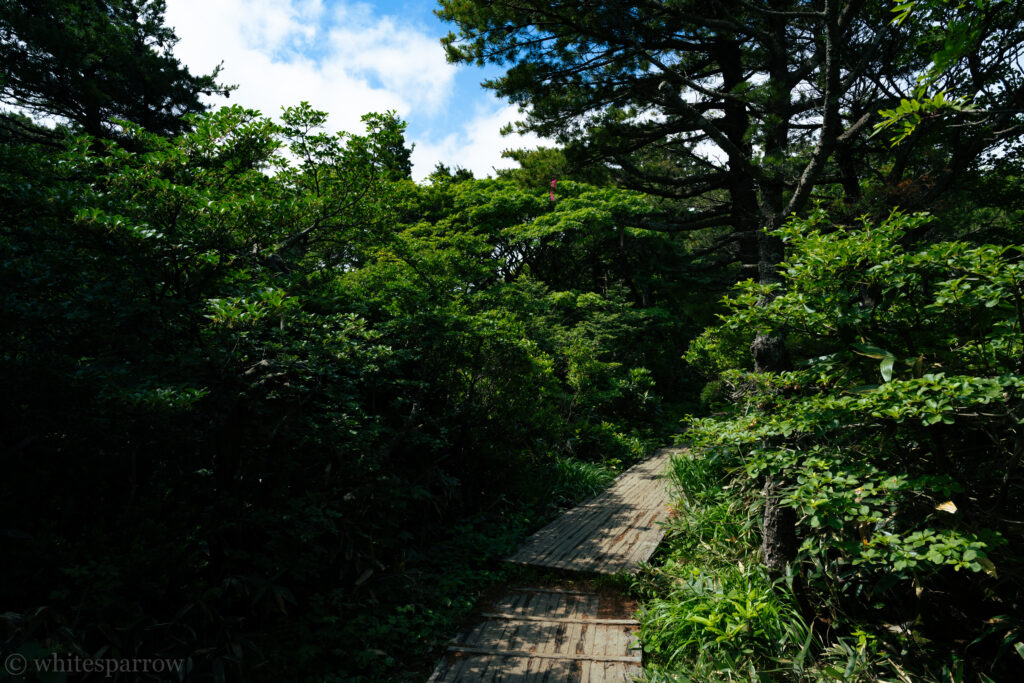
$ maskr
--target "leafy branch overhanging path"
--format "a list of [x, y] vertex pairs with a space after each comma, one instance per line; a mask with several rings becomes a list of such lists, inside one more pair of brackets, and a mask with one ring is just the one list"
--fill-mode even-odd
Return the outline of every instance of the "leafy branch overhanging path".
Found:
[[[592, 683], [630, 680], [641, 673], [641, 652], [634, 648], [638, 623], [631, 617], [636, 605], [617, 595], [548, 587], [514, 589], [482, 611], [473, 625], [455, 637], [428, 683], [500, 681], [522, 683], [546, 681]], [[651, 556], [665, 534], [660, 523], [668, 516], [670, 498], [663, 477], [672, 455], [681, 452], [681, 448], [661, 448], [650, 458], [625, 471], [604, 493], [568, 511], [529, 538], [507, 561], [586, 574], [611, 574], [634, 570]]]

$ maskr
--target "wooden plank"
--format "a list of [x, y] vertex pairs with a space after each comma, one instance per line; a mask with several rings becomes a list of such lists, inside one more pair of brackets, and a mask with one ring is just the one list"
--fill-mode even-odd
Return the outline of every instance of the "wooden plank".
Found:
[[613, 485], [601, 496], [583, 504], [586, 505], [599, 505], [617, 501], [641, 507], [649, 507], [657, 504], [662, 497], [661, 490], [666, 483], [663, 476], [640, 472], [634, 474], [629, 480]]
[[443, 683], [446, 681], [450, 680], [449, 675], [451, 671], [447, 656], [441, 658], [442, 659], [435, 668], [430, 676], [425, 683]]
[[581, 652], [578, 646], [580, 641], [583, 627], [582, 623], [573, 623], [568, 625], [564, 635], [563, 641], [559, 644], [555, 651], [568, 654], [580, 654]]
[[610, 643], [610, 635], [607, 628], [603, 628], [596, 625], [592, 626], [587, 625], [590, 637], [590, 642], [587, 652], [596, 655], [613, 655], [614, 651], [609, 649]]
[[460, 677], [465, 667], [465, 662], [464, 658], [449, 655], [445, 655], [440, 663], [426, 683], [448, 683], [459, 680]]
[[633, 619], [609, 619], [589, 618], [585, 615], [580, 617], [554, 617], [521, 615], [517, 615], [502, 613], [495, 613], [483, 612], [480, 616], [490, 619], [496, 619], [530, 621], [534, 621], [556, 623], [584, 623], [610, 625], [637, 625], [640, 623]]
[[587, 596], [593, 596], [594, 594], [589, 592], [552, 588], [538, 588], [516, 587], [511, 589], [513, 592], [534, 593], [554, 593], [564, 595]]
[[592, 666], [589, 678], [587, 683], [625, 683], [633, 680], [634, 676], [639, 676], [641, 672], [639, 670], [633, 671], [637, 667], [619, 663], [595, 663]]
[[594, 640], [595, 628], [587, 624], [580, 624], [581, 631], [580, 638], [576, 645], [578, 654], [586, 654], [588, 659], [593, 660], [592, 655], [597, 654], [594, 649]]
[[596, 536], [615, 523], [616, 509], [605, 507], [588, 508], [586, 515], [564, 515], [562, 524], [555, 528], [556, 532], [553, 539], [547, 539], [532, 550], [533, 563], [552, 563], [578, 556], [582, 550], [590, 550], [596, 541]]
[[667, 518], [667, 512], [650, 511], [641, 519], [637, 520], [637, 524], [625, 531], [619, 543], [606, 549], [605, 554], [607, 559], [602, 572], [607, 573], [612, 573], [635, 566], [649, 558], [660, 543], [664, 536], [664, 531], [657, 523]]
[[632, 647], [639, 624], [629, 615], [636, 605], [620, 596], [557, 588], [518, 588], [492, 602], [492, 609], [478, 613], [479, 622], [467, 628], [464, 634], [456, 637], [430, 678], [430, 683], [483, 683], [487, 681], [526, 683], [583, 683], [607, 680], [624, 681], [629, 676], [641, 672], [642, 653]]
[[616, 509], [608, 506], [575, 507], [564, 514], [529, 538], [513, 557], [525, 560], [559, 554], [567, 548], [572, 548], [584, 541], [593, 533], [607, 526]]
[[575, 653], [533, 652], [522, 650], [504, 650], [496, 648], [492, 648], [461, 646], [449, 646], [449, 652], [460, 652], [466, 654], [497, 655], [508, 657], [565, 660], [584, 660], [594, 662], [616, 662], [640, 664], [642, 659], [638, 656], [627, 656], [599, 655], [588, 653]]
[[[566, 541], [545, 553], [539, 552], [529, 556], [518, 555], [510, 559], [520, 562], [567, 568], [577, 568], [582, 571], [600, 571], [600, 565], [606, 563], [615, 567], [609, 573], [647, 559], [664, 536], [664, 532], [657, 526], [657, 522], [667, 517], [667, 512], [658, 511], [654, 513], [648, 513], [635, 524], [630, 524], [618, 529], [618, 535], [613, 537], [607, 534], [595, 535], [591, 531], [591, 538], [577, 540], [576, 535], [568, 537]], [[643, 552], [635, 554], [634, 549], [639, 546]], [[621, 562], [616, 562], [616, 558], [621, 558]]]
[[[623, 614], [626, 603], [616, 599], [601, 600], [596, 594], [568, 589], [522, 587], [493, 602], [491, 609], [479, 614], [481, 621], [456, 637], [429, 680], [433, 683], [482, 683], [486, 681], [515, 681], [519, 683], [592, 683], [625, 681], [642, 674], [642, 653], [633, 647], [639, 623]], [[659, 449], [652, 457], [620, 475], [604, 493], [567, 512], [530, 538], [509, 561], [580, 571], [608, 573], [632, 569], [652, 555], [665, 533], [659, 523], [667, 517], [670, 498], [663, 473], [672, 454], [681, 449]]]
[[512, 562], [595, 573], [613, 573], [634, 568], [651, 556], [665, 534], [658, 523], [667, 518], [669, 497], [663, 472], [667, 468], [671, 455], [681, 449], [659, 449], [652, 458], [640, 463], [621, 475], [604, 493], [565, 513], [532, 536], [508, 560]]
[[516, 614], [529, 614], [535, 612], [538, 595], [527, 593], [518, 593], [518, 594], [506, 596], [494, 604], [495, 611], [501, 611]]
[[[618, 537], [609, 539], [601, 545], [599, 553], [595, 553], [596, 559], [601, 560], [606, 565], [617, 565], [616, 560], [620, 558], [624, 559], [629, 557], [631, 549], [638, 543], [647, 527], [638, 527], [635, 523], [620, 531]], [[592, 571], [598, 570], [596, 566]]]
[[535, 551], [542, 558], [546, 557], [551, 562], [576, 558], [598, 552], [603, 539], [623, 526], [629, 524], [629, 511], [614, 507], [597, 507], [589, 509], [593, 511], [578, 522], [575, 528], [571, 526], [575, 520], [567, 516], [561, 528], [562, 538], [557, 539], [550, 549], [540, 548]]

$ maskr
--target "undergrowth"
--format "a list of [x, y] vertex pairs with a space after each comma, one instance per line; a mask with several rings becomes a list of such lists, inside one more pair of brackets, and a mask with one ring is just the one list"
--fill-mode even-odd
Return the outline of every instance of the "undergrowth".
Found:
[[569, 457], [559, 457], [554, 460], [551, 468], [555, 485], [552, 491], [552, 499], [559, 503], [570, 503], [595, 496], [611, 484], [617, 474], [614, 468], [610, 463], [596, 463], [588, 462]]
[[687, 451], [673, 460], [670, 476], [677, 494], [673, 517], [666, 523], [666, 541], [657, 555], [635, 578], [630, 590], [642, 600], [639, 638], [645, 653], [644, 683], [687, 682], [789, 682], [834, 681], [865, 683], [889, 681], [961, 683], [970, 679], [988, 683], [994, 680], [983, 674], [971, 678], [964, 660], [914, 635], [912, 629], [871, 622], [851, 616], [828, 620], [815, 615], [800, 578], [791, 571], [785, 576], [773, 579], [759, 563], [759, 505], [743, 498], [729, 486], [733, 466], [719, 458], [702, 458]]
[[[562, 581], [563, 577], [503, 562], [529, 534], [563, 510], [597, 494], [607, 487], [626, 464], [616, 460], [588, 462], [569, 457], [557, 457], [548, 462], [535, 464], [523, 483], [522, 499], [499, 499], [491, 509], [448, 529], [442, 538], [429, 547], [410, 550], [408, 562], [384, 582], [386, 590], [356, 597], [363, 608], [350, 620], [341, 625], [337, 637], [352, 668], [332, 681], [404, 681], [425, 679], [436, 663], [436, 654], [470, 613], [481, 595], [503, 584]], [[323, 634], [310, 634], [318, 639]]]
[[748, 506], [730, 494], [723, 463], [683, 455], [674, 459], [670, 478], [680, 494], [673, 517], [667, 522], [667, 547], [638, 578], [635, 588], [646, 601], [640, 613], [640, 639], [648, 659], [645, 681], [729, 681], [764, 680], [773, 673], [803, 674], [814, 637], [812, 630], [801, 618], [790, 582], [772, 580], [760, 567], [756, 556], [755, 521]]

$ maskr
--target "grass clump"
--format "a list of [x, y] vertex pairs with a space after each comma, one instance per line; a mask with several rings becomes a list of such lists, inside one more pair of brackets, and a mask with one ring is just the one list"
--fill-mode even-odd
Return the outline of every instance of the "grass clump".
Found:
[[646, 681], [725, 681], [800, 680], [804, 675], [815, 638], [812, 628], [802, 618], [790, 580], [772, 578], [761, 568], [757, 557], [756, 524], [748, 506], [728, 489], [728, 463], [684, 453], [672, 460], [671, 479], [679, 494], [674, 516], [667, 523], [666, 549], [638, 576], [635, 588], [645, 600], [640, 615], [640, 639], [647, 657]]
[[[670, 475], [678, 497], [672, 518], [666, 524], [666, 541], [659, 553], [633, 580], [632, 591], [642, 599], [639, 639], [646, 655], [643, 682], [797, 682], [840, 681], [844, 683], [898, 681], [906, 683], [996, 681], [982, 672], [973, 672], [966, 658], [955, 652], [939, 652], [914, 624], [884, 624], [839, 610], [824, 614], [814, 607], [816, 596], [806, 577], [791, 570], [783, 577], [773, 577], [760, 565], [760, 505], [732, 483], [739, 464], [722, 455], [706, 457], [686, 451], [674, 459]], [[1020, 631], [1006, 639], [1007, 658], [1024, 652], [1011, 653]], [[1006, 629], [1009, 618], [994, 621], [992, 630]], [[983, 644], [980, 637], [967, 649]]]
[[556, 457], [552, 464], [553, 483], [551, 496], [554, 501], [560, 504], [572, 504], [597, 495], [609, 486], [616, 477], [616, 472], [611, 463], [603, 462], [599, 463], [589, 462], [570, 457]]

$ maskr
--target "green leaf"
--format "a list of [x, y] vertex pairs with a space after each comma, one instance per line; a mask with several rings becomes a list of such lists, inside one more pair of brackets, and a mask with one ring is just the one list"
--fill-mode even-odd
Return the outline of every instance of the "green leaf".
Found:
[[890, 355], [883, 358], [880, 364], [880, 369], [883, 380], [887, 382], [891, 380], [892, 376], [893, 366], [895, 361], [895, 357]]
[[891, 352], [885, 350], [873, 345], [860, 343], [853, 343], [851, 345], [856, 353], [875, 359], [882, 359], [888, 356], [892, 356]]

